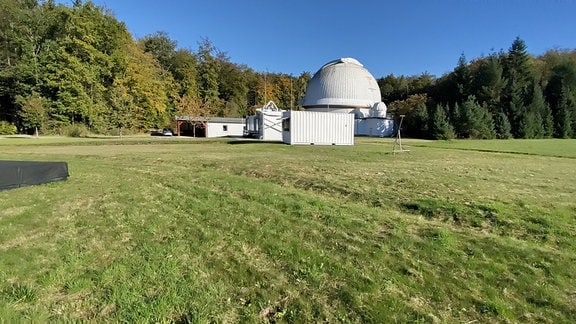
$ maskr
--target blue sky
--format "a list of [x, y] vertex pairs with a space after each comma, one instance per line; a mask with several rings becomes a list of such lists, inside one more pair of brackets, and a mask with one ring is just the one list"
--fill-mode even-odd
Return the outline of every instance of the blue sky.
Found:
[[418, 75], [424, 72], [439, 76], [454, 69], [462, 52], [469, 60], [496, 51], [508, 49], [517, 35], [526, 42], [529, 52], [538, 55], [555, 48], [576, 49], [576, 0], [359, 0], [353, 1], [331, 0], [194, 0], [187, 1], [128, 0], [93, 0], [96, 4], [111, 9], [117, 19], [124, 22], [136, 39], [158, 31], [164, 31], [182, 47], [196, 51], [200, 39], [207, 38], [220, 50], [226, 52], [233, 62], [247, 65], [256, 70], [298, 75], [304, 71], [314, 72], [328, 61], [342, 57], [355, 57], [377, 78], [388, 75]]

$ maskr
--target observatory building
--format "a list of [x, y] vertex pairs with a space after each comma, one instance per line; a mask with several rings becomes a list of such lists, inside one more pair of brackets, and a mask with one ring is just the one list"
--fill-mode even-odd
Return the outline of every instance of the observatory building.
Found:
[[308, 111], [314, 111], [354, 114], [354, 134], [361, 136], [389, 136], [393, 135], [394, 121], [386, 117], [387, 107], [381, 100], [381, 93], [375, 78], [359, 61], [353, 58], [342, 58], [328, 62], [314, 74], [308, 85], [302, 105]]
[[[270, 103], [258, 111], [256, 115], [246, 118], [246, 132], [251, 136], [266, 140], [281, 140], [285, 143], [307, 145], [354, 145], [354, 136], [374, 136], [381, 137], [392, 136], [394, 129], [394, 122], [392, 118], [387, 118], [387, 107], [381, 100], [381, 93], [376, 80], [360, 62], [353, 58], [341, 58], [327, 63], [316, 72], [309, 82], [302, 103], [304, 111], [285, 111], [277, 109], [269, 109]], [[281, 120], [281, 138], [277, 130]]]
[[353, 112], [357, 114], [368, 115], [370, 108], [381, 101], [381, 95], [379, 87], [375, 79], [364, 67], [360, 62], [352, 58], [341, 58], [341, 59], [330, 61], [319, 69], [309, 81], [302, 106], [310, 111], [319, 111], [343, 113], [349, 113]]

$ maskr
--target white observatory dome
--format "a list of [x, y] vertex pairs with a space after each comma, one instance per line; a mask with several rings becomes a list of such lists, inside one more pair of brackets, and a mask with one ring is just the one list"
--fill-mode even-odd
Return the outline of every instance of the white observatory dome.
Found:
[[309, 110], [320, 110], [317, 108], [323, 108], [332, 111], [348, 110], [358, 108], [372, 108], [377, 103], [381, 101], [381, 93], [378, 85], [375, 79], [361, 63], [353, 58], [342, 58], [329, 62], [320, 68], [309, 81], [303, 103], [303, 107]]
[[378, 102], [374, 104], [370, 110], [369, 115], [370, 117], [381, 118], [385, 118], [386, 116], [387, 110], [387, 106], [382, 102]]

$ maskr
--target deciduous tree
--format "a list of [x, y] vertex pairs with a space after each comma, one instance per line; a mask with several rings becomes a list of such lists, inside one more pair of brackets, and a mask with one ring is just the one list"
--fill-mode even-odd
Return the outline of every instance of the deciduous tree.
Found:
[[28, 128], [34, 129], [34, 135], [38, 137], [39, 131], [44, 126], [48, 119], [45, 99], [41, 97], [37, 94], [34, 94], [28, 97], [22, 98], [20, 97], [18, 101], [21, 107], [20, 110], [19, 115], [22, 121], [22, 125]]

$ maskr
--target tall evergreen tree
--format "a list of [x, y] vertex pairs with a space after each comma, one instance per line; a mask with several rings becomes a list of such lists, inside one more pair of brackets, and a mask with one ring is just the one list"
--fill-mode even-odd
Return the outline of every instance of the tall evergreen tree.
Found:
[[474, 96], [470, 96], [462, 105], [460, 108], [460, 112], [458, 128], [455, 129], [459, 137], [466, 138], [489, 139], [494, 137], [494, 127], [491, 115], [485, 106], [482, 106], [478, 104]]
[[554, 136], [562, 138], [569, 137], [572, 131], [572, 122], [570, 121], [572, 117], [571, 106], [571, 99], [576, 91], [576, 59], [572, 59], [569, 57], [559, 59], [559, 63], [551, 69], [551, 75], [545, 90], [546, 99], [550, 105], [554, 122]]
[[539, 114], [529, 110], [526, 113], [522, 114], [519, 118], [518, 128], [517, 132], [519, 138], [537, 138], [542, 127], [538, 127], [539, 123], [541, 126], [542, 122]]
[[549, 138], [553, 136], [554, 132], [554, 122], [552, 112], [548, 103], [546, 103], [542, 112], [543, 133], [543, 137], [545, 138]]
[[494, 120], [495, 137], [499, 139], [508, 139], [512, 137], [511, 130], [511, 126], [507, 116], [504, 112], [500, 112], [493, 116]]
[[527, 52], [527, 48], [523, 40], [517, 37], [513, 42], [507, 53], [504, 66], [504, 78], [508, 81], [505, 89], [506, 95], [504, 101], [504, 107], [511, 124], [513, 137], [522, 137], [523, 135], [520, 130], [520, 122], [524, 120], [523, 116], [527, 111], [528, 100], [529, 96], [530, 86], [534, 81], [534, 77], [530, 65], [530, 58]]
[[446, 109], [448, 109], [447, 117], [455, 132], [455, 134], [457, 134], [456, 130], [461, 128], [462, 121], [460, 120], [461, 116], [461, 111], [459, 103], [455, 103], [452, 107], [446, 106]]
[[470, 70], [465, 56], [462, 53], [458, 60], [458, 63], [454, 70], [448, 75], [447, 84], [447, 92], [445, 93], [446, 97], [443, 101], [444, 102], [451, 106], [457, 103], [461, 103], [467, 98], [470, 93], [472, 79]]
[[567, 88], [563, 88], [560, 95], [559, 101], [557, 105], [555, 118], [554, 119], [555, 127], [555, 131], [554, 136], [560, 138], [570, 138], [573, 134], [571, 111], [573, 110], [573, 106], [574, 102], [570, 97], [570, 93]]
[[409, 135], [415, 137], [420, 138], [424, 138], [428, 137], [429, 131], [429, 126], [430, 120], [425, 102], [419, 102], [406, 117], [406, 127]]
[[455, 138], [454, 130], [451, 124], [449, 123], [445, 108], [441, 105], [437, 105], [431, 115], [430, 129], [431, 133], [431, 137], [435, 139], [449, 140]]
[[510, 81], [507, 88], [507, 101], [504, 107], [504, 110], [510, 122], [512, 129], [512, 135], [516, 138], [521, 138], [520, 125], [522, 117], [526, 112], [524, 93], [522, 88], [520, 84], [514, 81]]
[[523, 90], [526, 92], [533, 79], [533, 73], [530, 64], [530, 57], [527, 52], [527, 47], [524, 41], [518, 37], [513, 42], [506, 56], [505, 67], [504, 71], [509, 81], [514, 81], [521, 85]]
[[551, 124], [552, 118], [549, 107], [544, 98], [543, 92], [538, 82], [534, 82], [532, 89], [531, 96], [532, 98], [530, 103], [527, 108], [527, 113], [525, 119], [522, 124], [524, 129], [522, 131], [525, 138], [538, 138], [549, 137], [551, 134], [553, 125]]
[[486, 104], [491, 113], [495, 114], [502, 111], [501, 102], [502, 93], [507, 81], [503, 77], [503, 68], [499, 57], [495, 54], [493, 54], [488, 57], [480, 61], [478, 68], [473, 75], [473, 89], [471, 92], [477, 97], [479, 104]]

